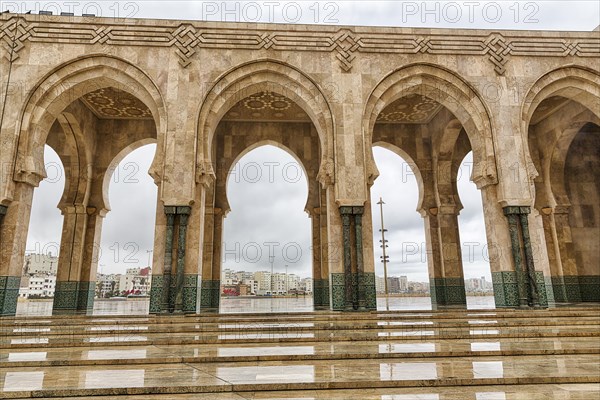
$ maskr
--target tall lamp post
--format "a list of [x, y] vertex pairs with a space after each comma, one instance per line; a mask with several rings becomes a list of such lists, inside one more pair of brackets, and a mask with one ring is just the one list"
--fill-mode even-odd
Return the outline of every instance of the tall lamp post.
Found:
[[382, 237], [380, 241], [383, 254], [384, 255], [380, 256], [382, 262], [384, 267], [384, 286], [386, 301], [386, 309], [388, 309], [388, 292], [387, 269], [387, 264], [389, 261], [389, 257], [386, 253], [387, 243], [388, 242], [385, 238], [385, 232], [388, 232], [384, 227], [383, 205], [385, 204], [380, 196], [380, 201], [376, 204], [380, 205], [381, 228], [380, 230]]

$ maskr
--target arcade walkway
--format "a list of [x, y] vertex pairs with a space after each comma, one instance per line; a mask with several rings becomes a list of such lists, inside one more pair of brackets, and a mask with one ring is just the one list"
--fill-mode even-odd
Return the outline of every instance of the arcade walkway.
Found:
[[0, 398], [59, 398], [66, 397], [104, 399], [309, 399], [461, 399], [587, 399], [600, 397], [600, 309], [587, 307], [528, 311], [502, 310], [478, 310], [435, 312], [324, 313], [265, 315], [212, 315], [169, 317], [118, 317], [22, 318], [1, 320], [0, 355]]

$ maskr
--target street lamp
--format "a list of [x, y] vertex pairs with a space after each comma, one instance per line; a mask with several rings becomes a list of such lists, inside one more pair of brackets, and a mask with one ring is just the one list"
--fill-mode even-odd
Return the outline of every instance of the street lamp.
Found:
[[384, 255], [380, 256], [382, 262], [384, 267], [384, 286], [386, 302], [386, 310], [388, 307], [388, 291], [387, 270], [387, 264], [389, 261], [389, 257], [386, 253], [386, 249], [388, 248], [387, 242], [388, 242], [385, 238], [385, 232], [388, 232], [384, 227], [383, 207], [384, 203], [380, 196], [380, 201], [376, 204], [380, 205], [381, 228], [380, 230], [382, 237], [380, 241], [383, 254]]

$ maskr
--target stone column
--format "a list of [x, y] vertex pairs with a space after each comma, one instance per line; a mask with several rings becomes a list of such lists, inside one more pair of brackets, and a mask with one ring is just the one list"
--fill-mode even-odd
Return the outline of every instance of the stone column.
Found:
[[[435, 277], [431, 283], [438, 293], [444, 296], [437, 296], [435, 305], [441, 307], [457, 307], [466, 308], [466, 298], [462, 260], [462, 256], [458, 222], [458, 212], [455, 206], [443, 206], [439, 208], [437, 217], [438, 221], [438, 231], [440, 247], [441, 252], [440, 257], [442, 265], [443, 277]], [[438, 291], [441, 286], [442, 290]]]
[[[571, 233], [570, 219], [569, 215], [570, 211], [570, 206], [566, 205], [561, 205], [555, 207], [552, 213], [554, 222], [554, 228], [556, 235], [557, 250], [561, 268], [558, 274], [552, 276], [552, 282], [554, 290], [563, 294], [562, 299], [563, 302], [581, 302], [582, 300], [579, 284], [579, 280], [574, 245]], [[555, 301], [559, 301], [555, 294]]]
[[162, 302], [160, 312], [172, 312], [173, 308], [170, 306], [173, 304], [172, 300], [171, 291], [173, 252], [174, 225], [175, 223], [176, 207], [169, 207], [165, 206], [165, 213], [167, 218], [165, 238], [165, 245], [162, 289], [160, 293], [161, 294]]
[[220, 305], [220, 278], [222, 266], [222, 257], [223, 233], [224, 215], [222, 209], [218, 208], [215, 208], [214, 221], [214, 238], [212, 273], [211, 307], [214, 312], [218, 312]]
[[[320, 209], [321, 214], [320, 219], [320, 251], [319, 256], [321, 265], [320, 287], [319, 291], [320, 291], [322, 299], [321, 303], [322, 309], [326, 310], [330, 309], [330, 282], [329, 278], [330, 270], [329, 265], [328, 242], [329, 244], [328, 235], [327, 210], [326, 201], [325, 198], [322, 202], [323, 205]], [[316, 288], [313, 284], [313, 295], [316, 296]]]
[[19, 289], [24, 260], [25, 249], [34, 187], [28, 184], [20, 183], [16, 187], [14, 199], [8, 207], [0, 206], [2, 223], [0, 225], [0, 316], [14, 316], [16, 312]]
[[514, 279], [516, 282], [517, 296], [510, 296], [519, 300], [507, 305], [507, 306], [534, 307], [540, 307], [541, 290], [545, 291], [545, 285], [543, 277], [543, 273], [535, 271], [529, 231], [528, 216], [530, 212], [530, 207], [509, 206], [504, 208], [504, 213], [508, 220], [511, 243], [511, 248], [514, 265]]
[[83, 259], [79, 284], [79, 289], [77, 305], [77, 313], [91, 314], [93, 310], [95, 294], [97, 273], [100, 251], [100, 243], [103, 221], [106, 214], [106, 210], [99, 210], [93, 207], [87, 207], [87, 224], [84, 242]]
[[200, 296], [200, 310], [203, 312], [219, 312], [220, 288], [220, 282], [222, 235], [222, 225], [223, 221], [222, 210], [207, 204], [204, 215], [204, 237]]
[[357, 284], [357, 288], [358, 310], [361, 311], [366, 311], [365, 284], [365, 276], [363, 254], [363, 235], [362, 222], [363, 214], [361, 212], [354, 215], [356, 256]]
[[86, 300], [88, 287], [82, 289], [81, 283], [84, 252], [88, 218], [87, 206], [81, 205], [70, 205], [62, 208], [63, 219], [63, 227], [62, 231], [55, 292], [54, 296], [53, 315], [65, 315], [76, 314], [80, 311], [78, 307], [79, 303], [79, 296], [82, 290], [86, 290], [82, 304], [87, 308]]
[[370, 279], [366, 278], [364, 267], [363, 250], [363, 231], [362, 227], [364, 210], [363, 206], [343, 206], [339, 208], [342, 219], [343, 258], [344, 272], [344, 310], [349, 311], [358, 310], [363, 311], [376, 308], [376, 304], [372, 305], [373, 301], [367, 302], [367, 294], [373, 294], [375, 290], [374, 285], [374, 278]]
[[310, 217], [311, 219], [311, 232], [312, 254], [313, 289], [313, 304], [315, 310], [324, 310], [324, 305], [323, 307], [324, 300], [322, 286], [322, 271], [321, 248], [321, 211], [318, 207], [313, 209]]
[[330, 305], [332, 310], [339, 311], [344, 310], [345, 304], [345, 281], [344, 264], [343, 227], [341, 215], [335, 197], [333, 186], [328, 186], [326, 190], [327, 218], [327, 243], [324, 250], [329, 272], [329, 289]]
[[[182, 312], [185, 310], [191, 310], [195, 309], [195, 299], [192, 300], [194, 304], [184, 304], [183, 292], [185, 276], [186, 235], [189, 216], [191, 211], [190, 207], [186, 206], [184, 207], [177, 207], [178, 223], [177, 257], [176, 266], [175, 302], [175, 312]], [[191, 303], [192, 299], [188, 298], [187, 301]]]
[[431, 299], [433, 308], [440, 308], [453, 307], [466, 308], [466, 298], [460, 241], [458, 222], [458, 213], [455, 206], [443, 206], [441, 207], [431, 207], [421, 212], [425, 222], [428, 268], [430, 280], [430, 287]]
[[[191, 210], [190, 206], [165, 206], [164, 211], [166, 216], [165, 245], [162, 280], [153, 278], [153, 289], [151, 293], [151, 313], [170, 313], [191, 311], [195, 311], [196, 303], [196, 298], [192, 299], [185, 295], [184, 291], [185, 283], [185, 276], [187, 236], [187, 228], [189, 217]], [[173, 255], [175, 244], [177, 248], [175, 261]], [[159, 307], [157, 298], [161, 298]]]
[[351, 239], [351, 221], [352, 207], [341, 207], [340, 212], [342, 217], [343, 251], [344, 279], [344, 311], [353, 311], [353, 294], [354, 292], [352, 282], [352, 259], [351, 252], [352, 254]]

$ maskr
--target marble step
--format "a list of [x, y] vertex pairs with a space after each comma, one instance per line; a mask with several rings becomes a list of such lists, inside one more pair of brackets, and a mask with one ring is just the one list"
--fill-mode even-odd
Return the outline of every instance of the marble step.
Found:
[[7, 335], [0, 338], [0, 349], [13, 348], [27, 348], [33, 346], [50, 348], [67, 346], [77, 347], [142, 344], [155, 345], [178, 344], [203, 344], [284, 342], [308, 342], [321, 341], [325, 342], [346, 341], [374, 341], [403, 339], [408, 340], [421, 340], [494, 338], [511, 338], [518, 339], [526, 337], [548, 338], [553, 337], [600, 337], [600, 325], [564, 325], [547, 327], [529, 326], [505, 327], [488, 327], [472, 326], [451, 328], [394, 328], [378, 330], [349, 330], [345, 331], [300, 329], [293, 331], [279, 332], [268, 330], [260, 332], [247, 332], [243, 330], [219, 333], [215, 332], [169, 333], [168, 335], [143, 331], [125, 331], [112, 335], [104, 335], [94, 332], [78, 335], [50, 336], [43, 333], [26, 333]]
[[513, 385], [599, 383], [600, 359], [597, 355], [566, 356], [558, 355], [552, 357], [540, 356], [427, 358], [420, 359], [355, 360], [212, 363], [187, 363], [175, 364], [87, 366], [73, 367], [0, 368], [0, 384], [3, 398], [44, 397], [107, 396], [164, 394], [246, 392], [342, 389], [375, 389], [413, 387]]
[[[126, 395], [118, 398], [122, 400], [282, 400], [426, 400], [546, 400], [550, 399], [573, 400], [587, 400], [600, 398], [600, 384], [548, 384], [546, 385], [506, 385], [484, 386], [442, 387], [377, 389], [331, 390], [263, 392], [243, 392], [195, 394], [141, 395]], [[93, 397], [75, 397], [71, 400], [101, 400], [114, 399], [114, 396], [97, 396]]]
[[600, 354], [600, 341], [595, 338], [567, 338], [544, 340], [534, 338], [516, 341], [509, 339], [500, 339], [496, 341], [472, 341], [468, 340], [417, 342], [352, 342], [289, 344], [253, 344], [237, 345], [184, 345], [116, 347], [99, 349], [81, 348], [67, 348], [49, 349], [38, 348], [0, 350], [0, 368], [12, 367], [64, 366], [199, 363], [258, 361], [373, 359], [401, 358], [420, 358], [496, 356]]
[[306, 330], [343, 330], [394, 329], [399, 328], [406, 329], [427, 327], [443, 329], [458, 327], [482, 327], [551, 326], [600, 325], [600, 317], [580, 317], [578, 318], [556, 318], [531, 320], [527, 319], [477, 319], [431, 320], [410, 320], [412, 319], [331, 322], [292, 322], [288, 321], [272, 322], [247, 322], [243, 321], [203, 324], [191, 322], [183, 322], [179, 324], [137, 324], [114, 321], [112, 325], [104, 324], [72, 325], [52, 326], [44, 324], [27, 324], [5, 325], [0, 327], [0, 335], [4, 336], [15, 334], [24, 337], [42, 334], [46, 336], [63, 335], [88, 335], [92, 333], [96, 335], [111, 335], [123, 332], [137, 331], [146, 333], [227, 332], [233, 331], [256, 332], [264, 331], [277, 332], [295, 331], [299, 329]]
[[152, 316], [143, 315], [137, 316], [85, 316], [81, 315], [69, 316], [37, 317], [3, 317], [2, 320], [7, 322], [11, 321], [18, 324], [34, 324], [43, 323], [54, 325], [99, 324], [112, 324], [115, 318], [124, 323], [139, 323], [178, 324], [182, 322], [199, 322], [251, 321], [255, 322], [284, 320], [291, 321], [336, 321], [341, 320], [356, 321], [361, 320], [406, 318], [417, 319], [441, 319], [448, 320], [456, 318], [509, 318], [540, 319], [570, 317], [574, 318], [583, 317], [598, 317], [600, 307], [518, 310], [510, 309], [480, 310], [442, 310], [417, 312], [413, 311], [382, 311], [363, 313], [319, 312], [307, 313], [239, 314], [207, 314]]

